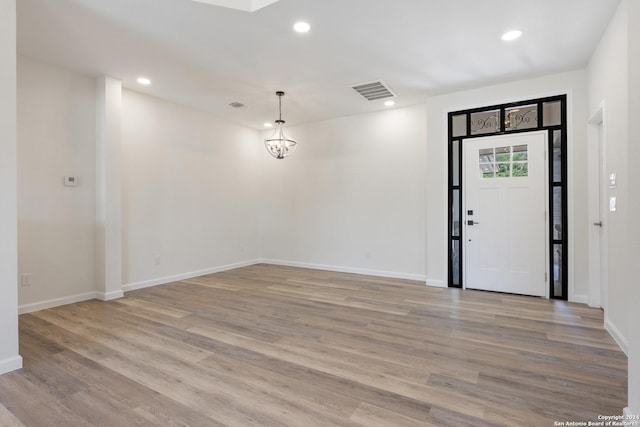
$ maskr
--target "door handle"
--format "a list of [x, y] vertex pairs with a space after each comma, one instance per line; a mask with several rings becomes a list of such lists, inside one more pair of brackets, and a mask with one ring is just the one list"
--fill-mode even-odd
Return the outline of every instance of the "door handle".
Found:
[[599, 222], [594, 222], [593, 224], [594, 226], [603, 227], [603, 222], [601, 221], [597, 221]]

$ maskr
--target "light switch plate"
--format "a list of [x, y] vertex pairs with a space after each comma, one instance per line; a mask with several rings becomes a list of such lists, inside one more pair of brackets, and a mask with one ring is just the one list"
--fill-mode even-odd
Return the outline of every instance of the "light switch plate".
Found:
[[68, 187], [75, 187], [78, 185], [79, 179], [77, 176], [65, 176], [64, 179], [64, 185]]
[[617, 177], [616, 173], [611, 173], [609, 177], [609, 188], [616, 188], [617, 184]]
[[616, 197], [610, 197], [609, 211], [613, 212], [617, 211], [617, 201]]

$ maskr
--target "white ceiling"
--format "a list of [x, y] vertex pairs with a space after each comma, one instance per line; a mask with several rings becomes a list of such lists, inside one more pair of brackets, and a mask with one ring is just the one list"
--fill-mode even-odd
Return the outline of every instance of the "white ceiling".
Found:
[[[123, 86], [177, 102], [258, 129], [277, 118], [277, 90], [284, 90], [283, 119], [292, 124], [385, 109], [380, 101], [367, 101], [351, 89], [352, 85], [382, 79], [397, 96], [397, 106], [420, 103], [433, 94], [584, 67], [620, 0], [555, 0], [515, 1], [491, 0], [42, 0], [18, 0], [18, 53], [94, 76], [107, 74], [123, 80]], [[520, 40], [508, 43], [499, 40], [502, 33], [515, 27], [525, 33]], [[313, 28], [306, 34], [295, 33], [291, 28], [298, 19], [308, 21]], [[137, 84], [135, 78], [144, 75], [154, 82], [146, 88]], [[249, 107], [235, 110], [227, 104], [238, 101]], [[212, 4], [233, 4], [254, 13]]]

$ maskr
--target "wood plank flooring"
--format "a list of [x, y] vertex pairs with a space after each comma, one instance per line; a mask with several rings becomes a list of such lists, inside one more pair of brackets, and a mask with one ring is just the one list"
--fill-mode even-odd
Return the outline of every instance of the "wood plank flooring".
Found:
[[627, 359], [602, 326], [602, 312], [579, 304], [484, 292], [429, 288], [419, 282], [265, 265], [258, 265], [127, 293], [124, 299], [109, 302], [89, 301], [20, 316], [20, 344], [25, 368], [0, 377], [0, 426], [385, 426], [553, 426], [555, 421], [596, 421], [598, 415], [620, 415], [627, 401]]

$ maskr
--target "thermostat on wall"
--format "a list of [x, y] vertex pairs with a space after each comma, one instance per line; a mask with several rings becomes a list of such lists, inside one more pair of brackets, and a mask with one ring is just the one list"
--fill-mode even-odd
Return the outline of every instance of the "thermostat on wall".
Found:
[[79, 178], [76, 176], [65, 176], [64, 179], [64, 185], [68, 187], [75, 187], [77, 186], [79, 182]]

